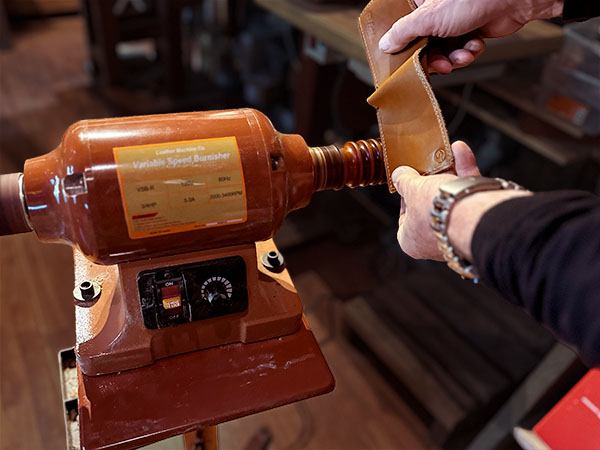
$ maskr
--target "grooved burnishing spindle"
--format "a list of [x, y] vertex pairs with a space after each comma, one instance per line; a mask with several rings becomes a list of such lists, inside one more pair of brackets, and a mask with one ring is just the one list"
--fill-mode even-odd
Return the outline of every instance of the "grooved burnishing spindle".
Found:
[[311, 147], [310, 151], [314, 164], [314, 187], [316, 191], [332, 189], [337, 191], [345, 186], [352, 187], [381, 184], [386, 182], [383, 152], [381, 143], [377, 138], [352, 142], [348, 142], [341, 148], [335, 145], [320, 147]]

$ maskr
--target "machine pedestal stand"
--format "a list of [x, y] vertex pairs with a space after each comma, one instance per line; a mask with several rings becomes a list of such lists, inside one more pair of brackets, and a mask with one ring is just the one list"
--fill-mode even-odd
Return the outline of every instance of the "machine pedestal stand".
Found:
[[[193, 433], [185, 440], [191, 444], [197, 436], [197, 430], [207, 430], [220, 423], [329, 392], [334, 388], [334, 379], [304, 316], [300, 306], [298, 325], [290, 330], [290, 322], [272, 314], [278, 308], [269, 308], [270, 314], [265, 317], [283, 325], [279, 335], [274, 327], [265, 327], [269, 322], [253, 322], [270, 332], [265, 338], [231, 342], [156, 359], [153, 363], [139, 367], [136, 358], [130, 370], [99, 374], [89, 372], [80, 364], [82, 343], [76, 349], [77, 359], [80, 439], [82, 448], [107, 449], [124, 449], [135, 448], [180, 434]], [[250, 259], [245, 257], [248, 270], [248, 286], [256, 285], [255, 290], [248, 289], [248, 315], [256, 317], [256, 307], [263, 308], [262, 301], [276, 304], [278, 297], [273, 293], [281, 292], [282, 300], [292, 305], [300, 301], [286, 269], [274, 274], [264, 268], [258, 256], [249, 264]], [[123, 330], [137, 330], [161, 333], [161, 339], [166, 338], [165, 333], [179, 333], [181, 329], [212, 325], [210, 321], [231, 319], [232, 328], [244, 321], [243, 312], [156, 330], [142, 330], [142, 319], [135, 316], [133, 307], [126, 309], [131, 316], [124, 317], [129, 326]], [[140, 305], [135, 291], [125, 288], [116, 300], [129, 305]], [[272, 241], [256, 242], [254, 256], [277, 250]], [[120, 285], [112, 276], [107, 278], [114, 294]], [[92, 275], [96, 267], [85, 267], [78, 274]], [[207, 435], [206, 443], [216, 442], [216, 433]], [[110, 323], [110, 309], [102, 319], [103, 324]], [[153, 259], [150, 264], [159, 264], [161, 259]], [[112, 343], [108, 342], [103, 348], [112, 348]], [[124, 352], [118, 355], [122, 365]], [[186, 260], [194, 253], [180, 257]], [[109, 364], [111, 358], [101, 355]], [[222, 325], [214, 330], [227, 330]], [[291, 308], [282, 308], [287, 315]], [[133, 327], [131, 320], [139, 321]]]

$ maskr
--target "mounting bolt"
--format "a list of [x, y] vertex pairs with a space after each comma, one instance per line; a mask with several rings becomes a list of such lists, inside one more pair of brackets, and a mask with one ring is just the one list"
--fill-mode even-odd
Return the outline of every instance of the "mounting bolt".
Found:
[[86, 280], [80, 284], [79, 288], [81, 296], [84, 300], [89, 300], [93, 299], [94, 295], [94, 289], [93, 284], [89, 281]]
[[277, 251], [272, 250], [261, 255], [261, 261], [264, 267], [273, 272], [279, 272], [283, 271], [284, 267], [284, 260], [282, 255]]
[[76, 302], [79, 306], [91, 306], [96, 303], [96, 302], [100, 296], [101, 291], [101, 287], [99, 283], [88, 280], [83, 280], [73, 291], [73, 295]]

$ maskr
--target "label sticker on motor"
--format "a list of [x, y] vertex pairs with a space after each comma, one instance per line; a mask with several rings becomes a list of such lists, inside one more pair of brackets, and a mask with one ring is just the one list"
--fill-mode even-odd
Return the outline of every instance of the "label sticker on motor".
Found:
[[235, 137], [218, 138], [113, 148], [128, 231], [131, 239], [174, 233], [209, 227], [221, 226], [245, 222], [247, 218], [246, 197], [243, 173], [239, 151]]

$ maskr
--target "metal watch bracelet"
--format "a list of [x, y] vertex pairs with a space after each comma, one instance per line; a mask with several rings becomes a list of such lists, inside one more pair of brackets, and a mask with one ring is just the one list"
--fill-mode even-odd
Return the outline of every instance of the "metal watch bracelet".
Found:
[[456, 203], [462, 199], [477, 192], [508, 189], [519, 190], [524, 189], [516, 183], [498, 178], [474, 177], [461, 177], [439, 187], [439, 195], [434, 198], [432, 208], [430, 212], [431, 217], [430, 224], [437, 241], [437, 245], [449, 267], [465, 279], [470, 279], [476, 282], [479, 277], [471, 262], [458, 254], [449, 240], [448, 233], [451, 212]]

